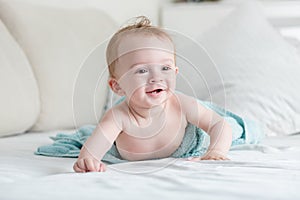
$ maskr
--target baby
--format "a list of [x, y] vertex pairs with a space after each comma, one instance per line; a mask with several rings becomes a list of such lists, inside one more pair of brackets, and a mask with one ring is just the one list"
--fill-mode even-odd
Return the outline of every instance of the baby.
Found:
[[107, 59], [110, 75], [108, 83], [113, 92], [120, 96], [124, 96], [126, 99], [106, 112], [92, 134], [85, 143], [82, 148], [79, 157], [73, 167], [76, 172], [102, 172], [106, 170], [106, 166], [101, 160], [107, 151], [110, 149], [114, 142], [119, 153], [123, 159], [133, 161], [163, 158], [169, 157], [180, 145], [183, 139], [187, 125], [190, 123], [204, 130], [210, 137], [210, 144], [205, 155], [200, 158], [193, 158], [189, 160], [227, 160], [226, 155], [231, 145], [232, 139], [232, 131], [229, 125], [223, 118], [213, 111], [204, 107], [194, 98], [175, 91], [178, 68], [175, 62], [175, 48], [171, 38], [168, 34], [159, 28], [150, 25], [150, 21], [145, 17], [138, 17], [135, 23], [119, 30], [111, 39], [107, 48]]

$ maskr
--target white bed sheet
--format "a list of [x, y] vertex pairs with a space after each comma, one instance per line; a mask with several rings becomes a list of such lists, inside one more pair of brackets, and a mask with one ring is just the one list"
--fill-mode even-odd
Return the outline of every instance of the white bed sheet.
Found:
[[207, 161], [193, 162], [182, 159], [174, 159], [170, 158], [158, 160], [134, 162], [110, 165], [105, 173], [74, 173], [72, 168], [75, 158], [60, 158], [39, 156], [32, 154], [38, 146], [52, 143], [49, 137], [57, 132], [49, 132], [45, 133], [33, 133], [0, 139], [0, 200], [23, 199], [21, 200], [32, 199], [42, 200], [65, 199], [79, 200], [86, 199], [152, 199], [157, 198], [180, 199], [286, 199], [300, 199], [300, 135], [266, 138], [260, 145], [244, 145], [233, 148], [229, 153], [230, 161]]

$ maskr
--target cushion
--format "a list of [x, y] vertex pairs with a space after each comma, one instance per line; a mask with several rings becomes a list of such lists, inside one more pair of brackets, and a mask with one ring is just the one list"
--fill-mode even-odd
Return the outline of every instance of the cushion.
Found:
[[179, 45], [178, 60], [179, 67], [192, 69], [184, 71], [183, 75], [185, 78], [187, 85], [179, 84], [180, 89], [186, 91], [192, 91], [191, 93], [202, 99], [212, 101], [243, 117], [254, 120], [264, 126], [267, 135], [278, 135], [295, 133], [300, 131], [300, 94], [298, 91], [300, 84], [299, 73], [300, 75], [300, 58], [295, 48], [289, 45], [267, 21], [263, 16], [260, 6], [253, 1], [238, 6], [225, 18], [221, 22], [204, 33], [199, 33], [195, 40]]
[[41, 103], [41, 112], [37, 122], [34, 126], [32, 130], [37, 131], [42, 131], [54, 129], [59, 129], [72, 128], [86, 124], [92, 124], [96, 123], [101, 115], [103, 106], [106, 98], [107, 86], [106, 88], [107, 76], [103, 75], [106, 69], [104, 49], [105, 42], [115, 29], [115, 22], [102, 11], [91, 9], [93, 8], [72, 8], [52, 6], [35, 3], [23, 2], [13, 0], [11, 1], [2, 1], [0, 8], [0, 16], [5, 24], [24, 50], [28, 57], [35, 73], [39, 87]]
[[5, 27], [0, 19], [0, 89], [1, 93], [0, 106], [0, 136], [6, 136], [14, 134], [22, 133], [29, 129], [35, 122], [39, 114], [40, 109], [38, 89], [31, 67], [24, 53]]

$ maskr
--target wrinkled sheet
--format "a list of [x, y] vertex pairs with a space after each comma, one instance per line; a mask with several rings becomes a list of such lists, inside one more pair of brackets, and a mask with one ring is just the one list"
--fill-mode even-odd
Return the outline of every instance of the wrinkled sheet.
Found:
[[157, 198], [180, 199], [273, 199], [300, 199], [300, 135], [269, 137], [264, 139], [261, 144], [234, 146], [229, 153], [230, 161], [206, 161], [192, 162], [185, 159], [168, 158], [157, 160], [132, 162], [109, 165], [107, 171], [103, 173], [74, 173], [72, 169], [75, 158], [64, 158], [48, 157], [33, 155], [38, 146], [50, 144], [49, 136], [53, 136], [59, 131], [42, 133], [27, 133], [22, 135], [4, 138], [0, 138], [0, 200], [17, 199], [23, 200], [30, 199], [42, 200], [65, 199], [81, 200], [96, 199], [152, 199]]

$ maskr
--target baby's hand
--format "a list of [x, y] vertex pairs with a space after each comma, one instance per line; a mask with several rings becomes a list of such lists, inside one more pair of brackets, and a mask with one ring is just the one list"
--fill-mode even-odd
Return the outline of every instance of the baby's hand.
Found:
[[211, 150], [212, 151], [208, 151], [202, 158], [201, 156], [201, 160], [229, 160], [226, 156], [226, 155], [222, 153], [217, 151]]
[[97, 160], [93, 158], [80, 158], [74, 163], [73, 168], [75, 172], [102, 172], [106, 171], [106, 165], [104, 163], [100, 162]]
[[189, 161], [193, 161], [206, 160], [229, 160], [226, 156], [225, 154], [215, 150], [211, 150], [209, 151], [202, 157], [196, 157], [188, 158]]

